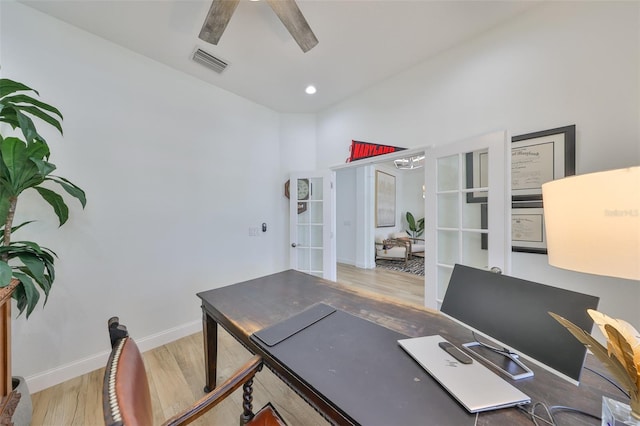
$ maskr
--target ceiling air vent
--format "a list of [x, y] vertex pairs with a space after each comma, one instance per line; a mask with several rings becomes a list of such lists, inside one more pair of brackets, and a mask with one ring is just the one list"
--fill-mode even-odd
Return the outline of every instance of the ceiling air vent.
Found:
[[227, 63], [220, 59], [198, 48], [194, 53], [192, 59], [197, 62], [213, 70], [218, 73], [222, 73], [228, 65]]

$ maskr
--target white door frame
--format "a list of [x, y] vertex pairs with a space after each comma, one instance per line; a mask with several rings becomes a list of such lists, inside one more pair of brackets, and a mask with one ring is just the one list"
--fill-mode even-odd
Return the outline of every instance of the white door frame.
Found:
[[[375, 164], [387, 163], [396, 159], [415, 156], [424, 153], [431, 147], [427, 146], [424, 147], [402, 150], [391, 153], [363, 159], [331, 167], [331, 170], [335, 172], [341, 170], [353, 168], [358, 168], [356, 175], [357, 187], [365, 189], [361, 195], [357, 200], [357, 216], [359, 220], [357, 223], [358, 229], [362, 230], [363, 239], [356, 241], [356, 267], [371, 269], [375, 267], [374, 240], [375, 242], [375, 196], [373, 188], [375, 187]], [[333, 214], [335, 218], [335, 207]]]

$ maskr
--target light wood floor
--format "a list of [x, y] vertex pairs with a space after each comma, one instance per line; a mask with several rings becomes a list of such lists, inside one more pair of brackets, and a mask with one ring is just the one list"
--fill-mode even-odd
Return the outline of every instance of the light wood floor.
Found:
[[[144, 353], [144, 358], [149, 377], [156, 425], [160, 423], [203, 396], [204, 363], [202, 333], [197, 333]], [[41, 391], [32, 395], [33, 409], [32, 425], [62, 426], [71, 425], [93, 426], [103, 424], [102, 416], [101, 393], [104, 368]], [[406, 273], [377, 269], [365, 270], [338, 263], [338, 282], [366, 291], [376, 292], [406, 303], [423, 305], [424, 293], [424, 278]], [[256, 377], [254, 388], [254, 408], [258, 409], [270, 400], [290, 426], [300, 425], [309, 426], [328, 424], [324, 419], [265, 367]], [[250, 358], [251, 354], [224, 330], [219, 329], [218, 382], [231, 375], [233, 371]], [[198, 425], [237, 425], [242, 406], [241, 389], [193, 424]]]

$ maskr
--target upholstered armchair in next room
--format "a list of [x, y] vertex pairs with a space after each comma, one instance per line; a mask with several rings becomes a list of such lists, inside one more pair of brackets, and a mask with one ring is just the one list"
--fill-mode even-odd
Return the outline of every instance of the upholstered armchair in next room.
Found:
[[396, 233], [391, 233], [388, 239], [394, 239], [403, 241], [407, 241], [410, 243], [409, 250], [409, 258], [416, 254], [420, 257], [424, 257], [425, 247], [425, 243], [424, 239], [411, 237], [405, 232], [398, 232]]
[[375, 260], [381, 259], [396, 260], [402, 260], [406, 265], [411, 252], [411, 244], [408, 240], [392, 239], [384, 239], [381, 237], [376, 237], [375, 242]]

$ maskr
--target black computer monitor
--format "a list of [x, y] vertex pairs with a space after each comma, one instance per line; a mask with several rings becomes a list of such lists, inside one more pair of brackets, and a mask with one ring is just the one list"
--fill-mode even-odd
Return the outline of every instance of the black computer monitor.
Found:
[[496, 340], [501, 344], [539, 362], [572, 381], [578, 383], [586, 354], [586, 348], [563, 326], [550, 316], [547, 312], [553, 312], [567, 319], [584, 330], [591, 331], [594, 322], [586, 311], [597, 308], [599, 298], [593, 296], [465, 266], [455, 264], [441, 308], [441, 312], [458, 321]]

